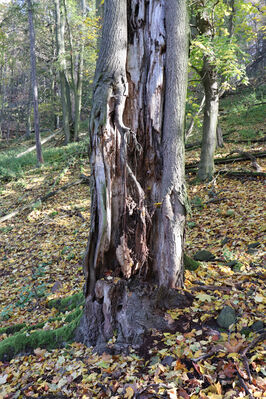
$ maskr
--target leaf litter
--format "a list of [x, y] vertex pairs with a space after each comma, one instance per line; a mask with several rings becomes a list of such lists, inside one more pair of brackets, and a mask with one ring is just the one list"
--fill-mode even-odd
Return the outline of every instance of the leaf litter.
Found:
[[[92, 349], [75, 342], [63, 348], [51, 350], [36, 348], [31, 354], [21, 354], [9, 361], [0, 361], [0, 399], [25, 398], [143, 398], [176, 398], [208, 399], [265, 397], [266, 373], [263, 348], [265, 303], [264, 283], [265, 271], [263, 262], [265, 258], [264, 229], [263, 219], [264, 203], [263, 180], [231, 179], [219, 175], [211, 184], [190, 184], [188, 189], [193, 211], [188, 221], [186, 251], [191, 258], [199, 250], [208, 250], [215, 256], [214, 260], [203, 262], [196, 271], [186, 270], [185, 289], [195, 296], [192, 306], [183, 310], [175, 309], [168, 312], [169, 320], [179, 320], [178, 332], [162, 334], [152, 331], [138, 351], [131, 350], [127, 355], [95, 354]], [[1, 263], [0, 273], [1, 277], [0, 296], [1, 305], [0, 328], [25, 323], [33, 329], [40, 322], [44, 323], [42, 328], [48, 330], [63, 326], [69, 312], [65, 311], [62, 318], [57, 317], [61, 312], [55, 307], [48, 307], [49, 301], [64, 298], [82, 291], [84, 280], [82, 270], [82, 260], [86, 246], [89, 226], [89, 188], [83, 184], [59, 193], [45, 203], [38, 203], [32, 208], [2, 224], [0, 249]], [[22, 204], [32, 202], [49, 191], [56, 181], [59, 186], [78, 178], [79, 170], [71, 165], [58, 181], [57, 172], [46, 169], [40, 174], [27, 173], [21, 180], [8, 182], [2, 190], [1, 205], [4, 213], [8, 213]], [[228, 329], [219, 327], [217, 317], [226, 306], [235, 311], [235, 319]], [[1, 341], [13, 334], [5, 330], [0, 336]], [[241, 162], [236, 168], [246, 167], [249, 162]], [[195, 151], [188, 156], [195, 156]], [[219, 201], [209, 201], [214, 198]]]

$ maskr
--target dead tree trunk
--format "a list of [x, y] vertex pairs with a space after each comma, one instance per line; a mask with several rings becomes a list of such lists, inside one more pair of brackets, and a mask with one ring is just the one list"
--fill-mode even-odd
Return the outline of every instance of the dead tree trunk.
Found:
[[95, 345], [105, 344], [117, 330], [117, 342], [119, 347], [129, 344], [139, 344], [148, 328], [170, 329], [163, 316], [162, 308], [187, 304], [187, 297], [177, 294], [175, 288], [183, 286], [183, 256], [186, 194], [184, 180], [184, 110], [185, 106], [188, 44], [186, 6], [185, 0], [151, 0], [147, 2], [143, 0], [105, 0], [103, 33], [100, 51], [95, 74], [93, 104], [90, 120], [92, 183], [91, 229], [84, 263], [86, 306], [77, 337], [84, 342]]

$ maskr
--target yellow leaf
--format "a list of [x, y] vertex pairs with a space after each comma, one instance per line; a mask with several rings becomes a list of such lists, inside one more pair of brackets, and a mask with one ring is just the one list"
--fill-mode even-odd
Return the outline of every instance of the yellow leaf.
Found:
[[254, 299], [256, 303], [263, 303], [264, 299], [263, 295], [262, 295], [258, 293], [257, 293]]
[[203, 302], [208, 301], [206, 302], [211, 302], [213, 301], [213, 297], [207, 294], [203, 293], [198, 293], [200, 294], [196, 295], [196, 299], [197, 298], [201, 301]]
[[134, 391], [132, 387], [127, 387], [126, 390], [125, 398], [130, 399], [134, 396]]
[[229, 353], [227, 357], [229, 358], [233, 358], [234, 360], [238, 360], [239, 358], [239, 354], [237, 353], [232, 352], [234, 353]]

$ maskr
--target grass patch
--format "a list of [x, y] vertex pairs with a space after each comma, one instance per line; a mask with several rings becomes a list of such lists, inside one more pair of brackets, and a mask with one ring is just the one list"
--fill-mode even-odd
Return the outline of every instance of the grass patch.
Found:
[[35, 151], [24, 155], [20, 158], [16, 158], [16, 155], [22, 151], [21, 147], [15, 148], [7, 152], [0, 152], [0, 180], [5, 181], [21, 178], [28, 170], [34, 169], [34, 173], [38, 172], [38, 169], [42, 174], [42, 169], [47, 166], [51, 166], [55, 169], [61, 167], [61, 164], [66, 164], [81, 158], [87, 158], [88, 139], [86, 137], [83, 141], [76, 143], [72, 143], [66, 146], [52, 148], [47, 148], [43, 150], [43, 154], [45, 165], [37, 169], [37, 164]]
[[249, 139], [255, 139], [263, 136], [265, 128], [265, 118], [266, 86], [265, 85], [255, 89], [248, 87], [244, 88], [237, 94], [233, 95], [229, 95], [223, 99], [221, 99], [220, 106], [224, 113], [221, 117], [222, 126], [225, 132], [237, 132], [240, 139], [248, 140]]

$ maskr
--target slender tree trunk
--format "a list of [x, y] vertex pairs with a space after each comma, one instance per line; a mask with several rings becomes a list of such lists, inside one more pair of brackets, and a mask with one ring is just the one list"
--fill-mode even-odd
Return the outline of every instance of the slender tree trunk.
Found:
[[212, 178], [214, 171], [214, 156], [216, 145], [216, 134], [218, 119], [219, 103], [218, 82], [216, 73], [213, 67], [209, 63], [205, 58], [203, 68], [201, 72], [202, 74], [202, 80], [204, 88], [205, 98], [204, 116], [203, 123], [203, 134], [199, 167], [198, 174], [199, 179], [203, 181]]
[[232, 38], [234, 31], [234, 25], [235, 9], [235, 0], [229, 0], [229, 4], [231, 8], [231, 11], [229, 17], [228, 24], [228, 28], [229, 36]]
[[204, 95], [201, 101], [199, 108], [196, 113], [192, 118], [188, 128], [185, 134], [185, 142], [191, 136], [194, 128], [196, 118], [198, 117], [202, 110], [204, 106], [205, 102], [205, 95]]
[[66, 69], [65, 68], [66, 86], [66, 95], [68, 111], [69, 115], [70, 141], [73, 142], [74, 140], [75, 113], [76, 108], [77, 92], [77, 85], [75, 77], [75, 53], [73, 45], [73, 39], [71, 29], [68, 18], [68, 12], [66, 2], [65, 0], [61, 0], [62, 2], [62, 13], [64, 16], [65, 23], [67, 27], [69, 40], [70, 54], [70, 83], [67, 77]]
[[40, 135], [39, 123], [38, 100], [38, 89], [36, 73], [36, 65], [35, 42], [35, 34], [33, 20], [32, 0], [27, 0], [28, 6], [28, 16], [29, 26], [30, 42], [31, 64], [31, 77], [33, 92], [34, 117], [34, 128], [35, 130], [36, 148], [38, 165], [43, 163], [43, 159], [41, 146]]
[[220, 126], [218, 122], [217, 127], [216, 133], [217, 141], [216, 139], [217, 143], [217, 149], [218, 147], [220, 148], [224, 147], [223, 134], [221, 126]]
[[59, 64], [59, 71], [60, 87], [61, 95], [62, 113], [63, 115], [62, 122], [65, 138], [65, 144], [68, 144], [70, 139], [70, 121], [69, 98], [69, 92], [68, 83], [66, 75], [65, 45], [65, 41], [64, 37], [65, 33], [65, 15], [64, 8], [60, 0], [54, 0], [55, 8], [56, 29], [57, 51], [58, 58]]
[[[82, 99], [82, 90], [83, 78], [84, 56], [84, 38], [85, 34], [83, 26], [82, 27], [82, 32], [80, 42], [78, 58], [77, 63], [76, 86], [75, 95], [75, 110], [74, 133], [74, 141], [78, 140], [79, 131], [80, 127], [81, 103]], [[86, 2], [85, 0], [81, 0], [81, 12], [82, 18], [84, 18], [86, 14]]]
[[[91, 344], [106, 343], [112, 336], [115, 329], [118, 333], [117, 341], [121, 344], [140, 344], [146, 329], [154, 327], [164, 329], [170, 327], [165, 320], [156, 313], [156, 307], [161, 306], [160, 293], [166, 298], [169, 294], [177, 298], [175, 288], [183, 286], [183, 258], [186, 193], [184, 175], [184, 118], [186, 87], [188, 44], [186, 4], [184, 0], [151, 1], [139, 0], [105, 0], [103, 37], [95, 74], [93, 104], [90, 121], [92, 188], [91, 230], [84, 262], [86, 303], [84, 315], [77, 336], [84, 342]], [[175, 303], [180, 305], [183, 299], [179, 298]], [[161, 289], [155, 288], [154, 284], [160, 285]]]
[[28, 97], [26, 119], [26, 139], [28, 139], [30, 138], [31, 130], [31, 114], [32, 104], [32, 100], [31, 77], [29, 80], [29, 88]]
[[[0, 123], [0, 130], [1, 138], [4, 139], [4, 135], [3, 126], [5, 117], [4, 108], [6, 93], [5, 77], [5, 73], [6, 69], [5, 62], [3, 62], [3, 65], [1, 65], [1, 94], [1, 104]], [[4, 61], [6, 60], [2, 60]]]

